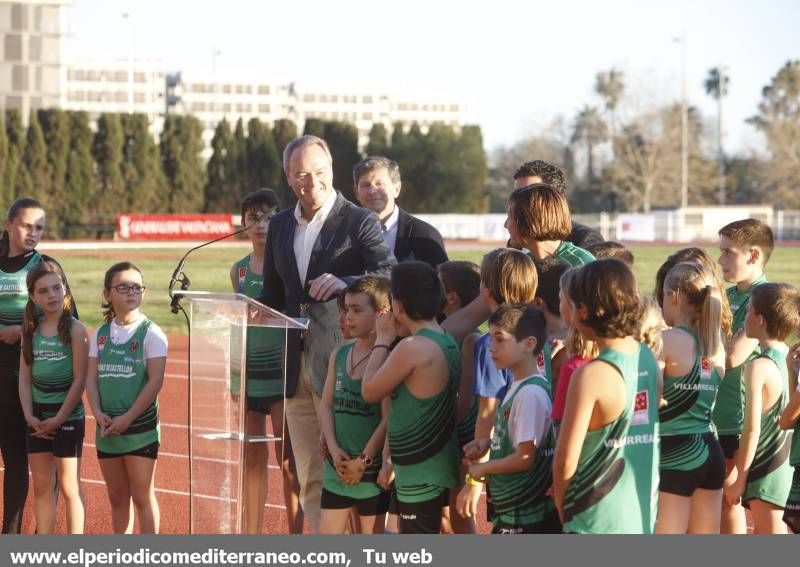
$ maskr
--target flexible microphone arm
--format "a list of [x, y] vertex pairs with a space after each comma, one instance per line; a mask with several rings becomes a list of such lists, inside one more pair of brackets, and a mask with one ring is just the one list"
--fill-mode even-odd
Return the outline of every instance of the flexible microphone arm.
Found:
[[187, 275], [182, 272], [188, 256], [193, 252], [199, 249], [247, 231], [250, 227], [244, 227], [240, 229], [207, 242], [201, 244], [192, 248], [185, 253], [178, 263], [172, 275], [168, 288], [169, 295], [171, 299], [170, 305], [172, 313], [177, 314], [180, 309], [180, 300], [184, 295], [174, 292], [175, 284], [180, 282], [180, 290], [185, 291], [189, 289], [190, 281]]

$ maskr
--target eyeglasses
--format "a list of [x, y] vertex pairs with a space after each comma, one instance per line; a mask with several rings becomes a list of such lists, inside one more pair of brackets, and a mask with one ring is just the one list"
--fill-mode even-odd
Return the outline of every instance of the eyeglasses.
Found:
[[118, 293], [123, 294], [127, 294], [132, 291], [135, 294], [141, 294], [145, 291], [146, 287], [136, 284], [132, 285], [128, 284], [119, 284], [113, 287]]

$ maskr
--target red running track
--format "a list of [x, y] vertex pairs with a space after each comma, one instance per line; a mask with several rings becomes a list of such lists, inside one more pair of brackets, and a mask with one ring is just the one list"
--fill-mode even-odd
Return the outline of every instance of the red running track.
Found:
[[[170, 346], [164, 385], [159, 397], [162, 437], [156, 471], [156, 491], [161, 514], [161, 533], [184, 534], [189, 533], [189, 470], [187, 430], [188, 418], [187, 337], [179, 335], [169, 336]], [[111, 516], [104, 483], [95, 451], [95, 422], [84, 399], [87, 409], [86, 435], [81, 470], [82, 483], [86, 512], [86, 534], [111, 534]], [[265, 513], [264, 533], [287, 533], [288, 529], [283, 503], [279, 469], [271, 450], [268, 475], [268, 495]], [[33, 490], [31, 485], [25, 510], [23, 533], [34, 533]], [[64, 509], [62, 499], [58, 508], [57, 533], [65, 533]], [[485, 521], [479, 521], [480, 532], [488, 533], [490, 529]], [[482, 500], [480, 517], [485, 519], [485, 504]]]

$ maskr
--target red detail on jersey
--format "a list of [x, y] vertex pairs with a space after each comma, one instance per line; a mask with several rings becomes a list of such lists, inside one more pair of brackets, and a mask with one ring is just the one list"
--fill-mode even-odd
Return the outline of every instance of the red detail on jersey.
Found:
[[138, 346], [138, 341], [132, 341], [130, 345], [130, 349], [133, 353], [137, 352], [139, 345]]
[[711, 368], [711, 362], [708, 358], [704, 357], [702, 357], [701, 362], [701, 366], [703, 371], [709, 371]]
[[646, 411], [648, 408], [648, 391], [641, 391], [636, 393], [635, 399], [634, 412], [642, 411]]
[[240, 267], [239, 270], [239, 278], [242, 282], [246, 278], [247, 270], [247, 268], [245, 267]]
[[105, 346], [107, 338], [107, 336], [103, 335], [102, 335], [98, 337], [98, 346], [101, 347]]
[[537, 364], [540, 370], [545, 368], [545, 363], [544, 352], [540, 352], [537, 357]]
[[511, 407], [510, 406], [506, 408], [505, 409], [503, 413], [503, 419], [506, 421], [508, 421], [510, 416]]

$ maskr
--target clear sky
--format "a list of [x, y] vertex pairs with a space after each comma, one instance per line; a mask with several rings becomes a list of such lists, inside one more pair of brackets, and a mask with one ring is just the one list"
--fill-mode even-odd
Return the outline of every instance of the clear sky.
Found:
[[[560, 0], [545, 2], [526, 0], [491, 0], [487, 2], [440, 0], [405, 0], [398, 2], [339, 0], [222, 0], [75, 0], [65, 11], [67, 56], [121, 60], [128, 56], [127, 36], [129, 24], [133, 58], [160, 59], [168, 70], [185, 69], [211, 73], [212, 53], [219, 51], [216, 62], [218, 74], [247, 74], [266, 79], [381, 88], [389, 91], [449, 95], [467, 104], [467, 119], [482, 126], [487, 148], [510, 144], [527, 135], [535, 133], [560, 114], [569, 123], [585, 104], [600, 104], [593, 91], [596, 72], [614, 67], [624, 71], [630, 90], [641, 101], [666, 102], [681, 98], [681, 45], [673, 39], [686, 33], [688, 99], [710, 120], [716, 118], [716, 104], [704, 93], [703, 80], [710, 67], [725, 65], [731, 78], [730, 93], [725, 102], [726, 145], [732, 152], [762, 148], [761, 138], [743, 121], [756, 112], [761, 90], [787, 60], [800, 58], [800, 0], [710, 0], [706, 1]], [[127, 25], [121, 14], [130, 13]]]

